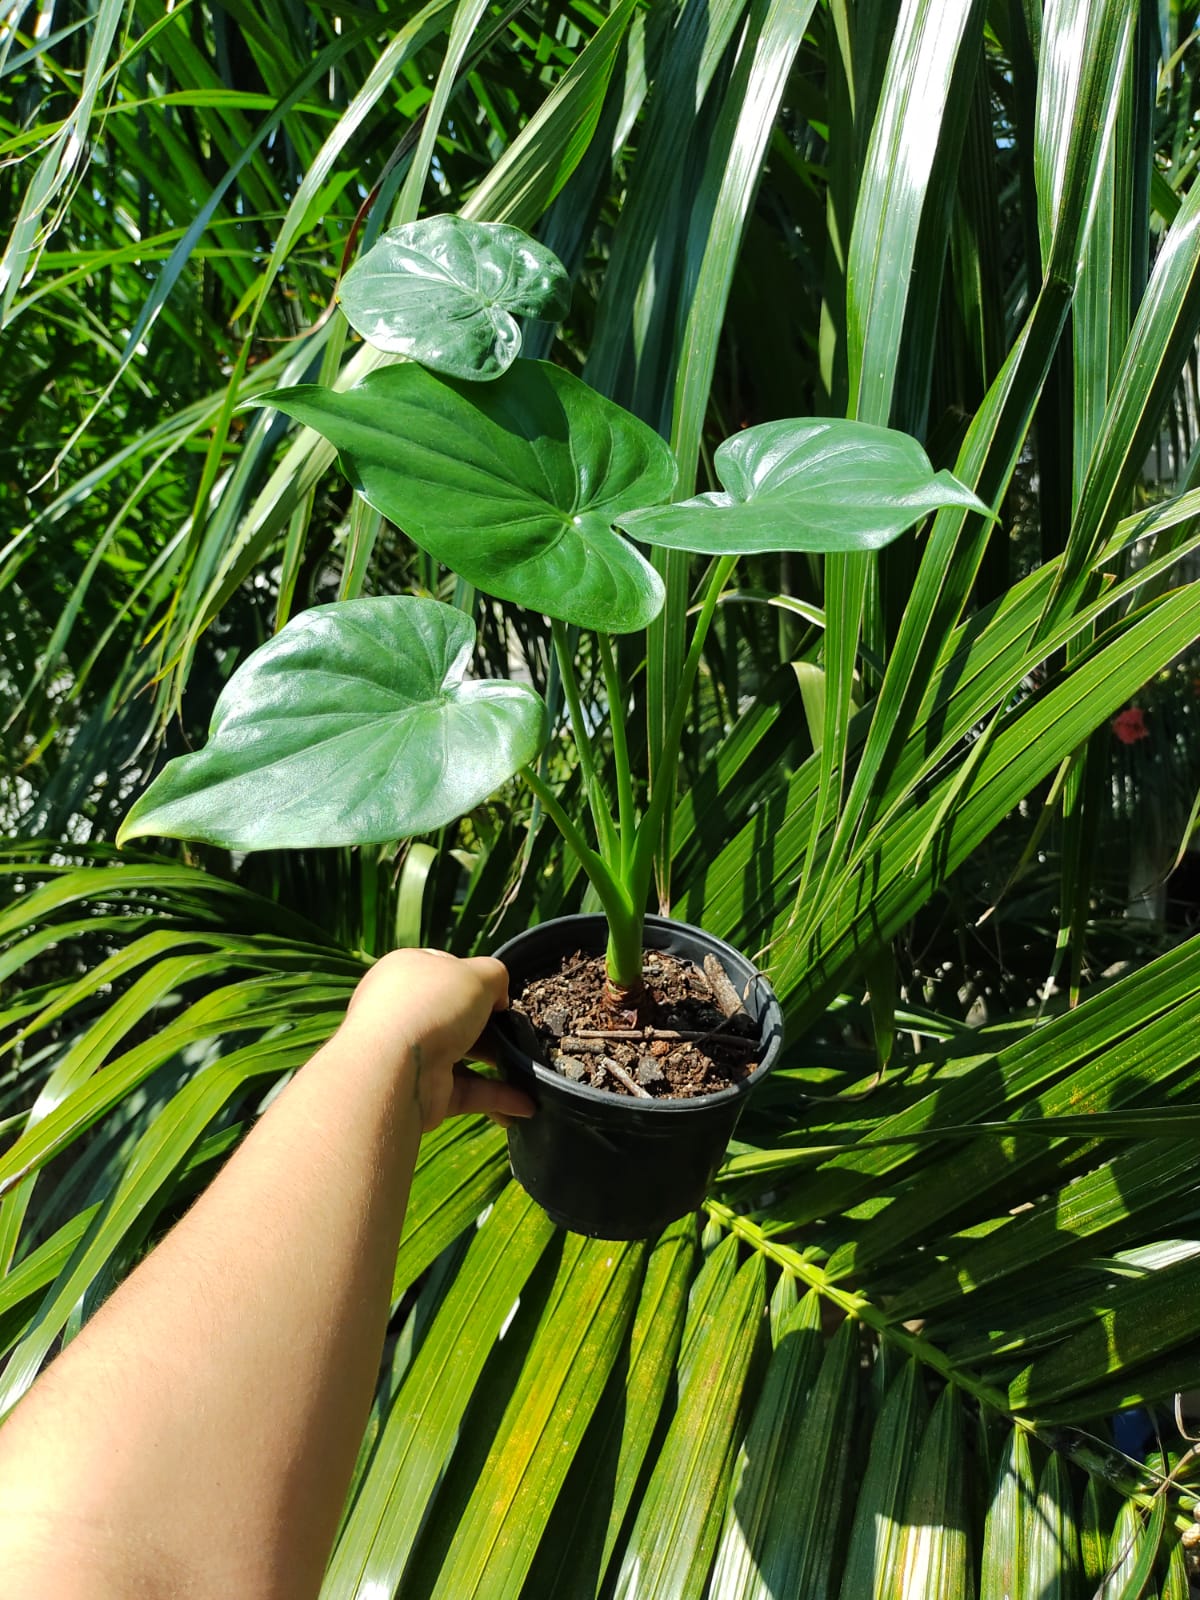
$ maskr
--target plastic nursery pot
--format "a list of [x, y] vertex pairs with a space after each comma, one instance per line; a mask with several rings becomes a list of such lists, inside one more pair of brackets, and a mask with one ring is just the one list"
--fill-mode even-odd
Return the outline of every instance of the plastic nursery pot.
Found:
[[[517, 1028], [503, 1015], [495, 1019], [501, 1070], [537, 1102], [537, 1114], [514, 1122], [508, 1133], [509, 1160], [514, 1177], [555, 1223], [590, 1237], [625, 1241], [655, 1236], [670, 1222], [700, 1207], [750, 1094], [774, 1064], [782, 1044], [782, 1012], [770, 985], [748, 960], [729, 945], [692, 926], [662, 918], [646, 918], [644, 948], [669, 952], [702, 965], [705, 954], [717, 955], [760, 1031], [762, 1054], [753, 1072], [736, 1086], [692, 1099], [632, 1099], [571, 1082], [531, 1056], [519, 1040]], [[580, 915], [551, 920], [519, 935], [494, 953], [509, 969], [513, 995], [519, 994], [525, 981], [551, 972], [565, 955], [604, 953], [608, 931], [602, 915]]]

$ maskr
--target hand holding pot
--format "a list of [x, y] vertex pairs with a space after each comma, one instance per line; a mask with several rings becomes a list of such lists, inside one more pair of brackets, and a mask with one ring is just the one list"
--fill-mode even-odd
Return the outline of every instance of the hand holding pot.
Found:
[[439, 951], [405, 949], [385, 955], [358, 984], [340, 1033], [364, 1045], [393, 1071], [410, 1061], [413, 1069], [413, 1088], [423, 1133], [436, 1128], [446, 1117], [475, 1112], [505, 1123], [512, 1118], [532, 1115], [534, 1107], [529, 1097], [511, 1085], [487, 1079], [460, 1064], [463, 1057], [484, 1058], [477, 1045], [492, 1014], [508, 1007], [508, 972], [501, 962], [489, 957], [459, 959]]

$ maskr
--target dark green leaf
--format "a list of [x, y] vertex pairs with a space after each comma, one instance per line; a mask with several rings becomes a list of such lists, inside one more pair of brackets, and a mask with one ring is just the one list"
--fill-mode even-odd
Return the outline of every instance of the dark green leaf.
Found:
[[520, 351], [521, 337], [517, 315], [559, 320], [570, 306], [570, 284], [563, 266], [551, 252], [518, 229], [506, 224], [472, 222], [451, 214], [425, 218], [385, 232], [347, 274], [340, 288], [340, 303], [351, 325], [374, 347], [406, 356], [438, 372], [465, 379], [494, 379], [507, 370]]
[[916, 1362], [910, 1360], [890, 1385], [871, 1438], [866, 1467], [861, 1480], [853, 1524], [846, 1547], [846, 1560], [842, 1577], [841, 1600], [853, 1600], [887, 1594], [893, 1591], [904, 1534], [904, 1509], [908, 1496], [913, 1469], [928, 1412], [922, 1373]]
[[1195, 1339], [1200, 1317], [1196, 1292], [1200, 1284], [1200, 1262], [1186, 1259], [1127, 1282], [1115, 1290], [1101, 1291], [1094, 1316], [1084, 1327], [1035, 1361], [1014, 1379], [1008, 1390], [1013, 1409], [1038, 1412], [1047, 1410], [1062, 1399], [1092, 1387], [1111, 1374], [1135, 1367]]
[[762, 1319], [765, 1276], [763, 1258], [756, 1254], [740, 1269], [728, 1293], [705, 1308], [698, 1322], [690, 1373], [680, 1376], [680, 1403], [654, 1467], [625, 1550], [615, 1589], [616, 1600], [698, 1600], [704, 1593], [719, 1532], [741, 1419], [743, 1396]]
[[908, 1596], [938, 1596], [940, 1600], [966, 1600], [972, 1591], [961, 1401], [953, 1386], [944, 1390], [933, 1410], [916, 1463], [906, 1511], [900, 1558], [892, 1576], [893, 1587], [887, 1591], [888, 1600], [908, 1600]]
[[1026, 1592], [1037, 1600], [1071, 1600], [1081, 1565], [1078, 1526], [1069, 1476], [1065, 1462], [1057, 1453], [1051, 1453], [1042, 1469], [1034, 1514], [1029, 1532]]
[[150, 834], [197, 839], [240, 849], [332, 845], [383, 841], [443, 826], [483, 800], [537, 754], [545, 737], [545, 707], [533, 689], [513, 682], [467, 680], [475, 629], [466, 614], [433, 600], [384, 596], [312, 608], [243, 662], [217, 700], [206, 748], [171, 762], [130, 810], [119, 840]]
[[[814, 1460], [797, 1447], [817, 1408], [817, 1394], [810, 1395], [823, 1355], [819, 1297], [811, 1290], [782, 1326], [748, 1430], [735, 1461], [723, 1528], [709, 1591], [709, 1600], [761, 1600], [777, 1593], [796, 1592], [796, 1572], [805, 1556], [805, 1504], [811, 1504], [823, 1460]], [[823, 1443], [828, 1445], [849, 1428], [849, 1417], [827, 1400], [833, 1415], [822, 1410]], [[836, 1396], [845, 1406], [844, 1382]]]
[[979, 1600], [1025, 1600], [1024, 1576], [1029, 1564], [1029, 1544], [1032, 1528], [1036, 1489], [1027, 1433], [1015, 1426], [1000, 1462], [986, 1516], [980, 1581]]
[[338, 448], [344, 470], [361, 495], [425, 549], [483, 591], [565, 621], [614, 633], [640, 630], [659, 612], [663, 598], [661, 579], [611, 525], [626, 512], [670, 497], [677, 472], [671, 450], [653, 430], [567, 373], [546, 363], [520, 362], [496, 382], [483, 386], [441, 378], [412, 363], [375, 371], [344, 394], [312, 384], [274, 391], [263, 400], [312, 428]]

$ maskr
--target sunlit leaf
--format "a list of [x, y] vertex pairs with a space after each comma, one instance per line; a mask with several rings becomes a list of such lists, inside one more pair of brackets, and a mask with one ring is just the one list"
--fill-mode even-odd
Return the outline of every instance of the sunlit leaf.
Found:
[[171, 762], [132, 808], [121, 831], [122, 840], [148, 834], [200, 839], [239, 849], [367, 843], [428, 831], [452, 820], [484, 799], [539, 752], [545, 733], [545, 705], [528, 685], [467, 678], [475, 628], [462, 612], [434, 601], [383, 596], [313, 608], [293, 621], [238, 668], [216, 703], [206, 748]]
[[425, 218], [387, 231], [344, 277], [338, 297], [351, 325], [376, 348], [405, 356], [438, 372], [464, 379], [495, 379], [508, 369], [520, 351], [519, 315], [558, 321], [569, 308], [570, 282], [554, 254], [518, 229], [505, 224], [473, 222], [450, 214]]
[[776, 551], [835, 552], [880, 549], [937, 508], [955, 505], [991, 516], [988, 506], [946, 471], [935, 472], [921, 447], [910, 437], [893, 430], [847, 420], [781, 421], [762, 424], [727, 439], [717, 450], [713, 464], [725, 491], [706, 493], [670, 506], [627, 513], [617, 519], [630, 534], [651, 544], [712, 554], [746, 554]]
[[662, 607], [662, 582], [646, 561], [612, 526], [625, 512], [669, 497], [677, 474], [671, 450], [651, 429], [556, 366], [522, 361], [493, 383], [482, 386], [441, 378], [412, 363], [376, 371], [344, 394], [312, 385], [271, 392], [263, 401], [314, 429], [336, 446], [348, 477], [361, 494], [421, 546], [482, 591], [569, 622], [617, 633], [643, 628]]

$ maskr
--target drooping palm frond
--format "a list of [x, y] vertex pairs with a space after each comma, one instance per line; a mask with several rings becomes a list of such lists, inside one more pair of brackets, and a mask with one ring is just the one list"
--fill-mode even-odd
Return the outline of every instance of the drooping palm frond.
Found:
[[[781, 1129], [779, 1110], [754, 1114], [728, 1164], [701, 1250], [690, 1220], [647, 1246], [588, 1242], [559, 1235], [507, 1177], [501, 1135], [481, 1124], [449, 1125], [425, 1145], [395, 1278], [396, 1342], [328, 1581], [328, 1593], [581, 1593], [676, 1594], [770, 1594], [783, 1582], [803, 1592], [959, 1593], [1043, 1538], [1042, 1570], [1062, 1577], [1079, 1522], [1068, 1498], [1092, 1482], [1121, 1490], [1148, 1520], [1102, 1526], [1112, 1564], [1127, 1540], [1173, 1562], [1174, 1526], [1192, 1497], [1097, 1436], [1094, 1418], [1127, 1403], [1171, 1394], [1194, 1369], [1197, 1342], [1194, 1144], [1200, 1101], [1186, 1043], [1200, 1019], [1200, 941], [1195, 940], [1052, 1022], [968, 1036], [876, 1090]], [[68, 967], [83, 976], [23, 989], [7, 1018], [18, 1042], [17, 1089], [42, 1085], [34, 1110], [0, 1164], [4, 1234], [15, 1262], [0, 1292], [5, 1404], [12, 1404], [50, 1350], [227, 1150], [268, 1087], [331, 1030], [360, 967], [265, 903], [185, 868], [66, 865], [53, 876], [17, 858], [9, 872], [32, 882], [5, 924], [9, 967]], [[99, 967], [81, 955], [87, 944], [111, 947]], [[1008, 1451], [1033, 1455], [1023, 1474], [1006, 1465]]]

